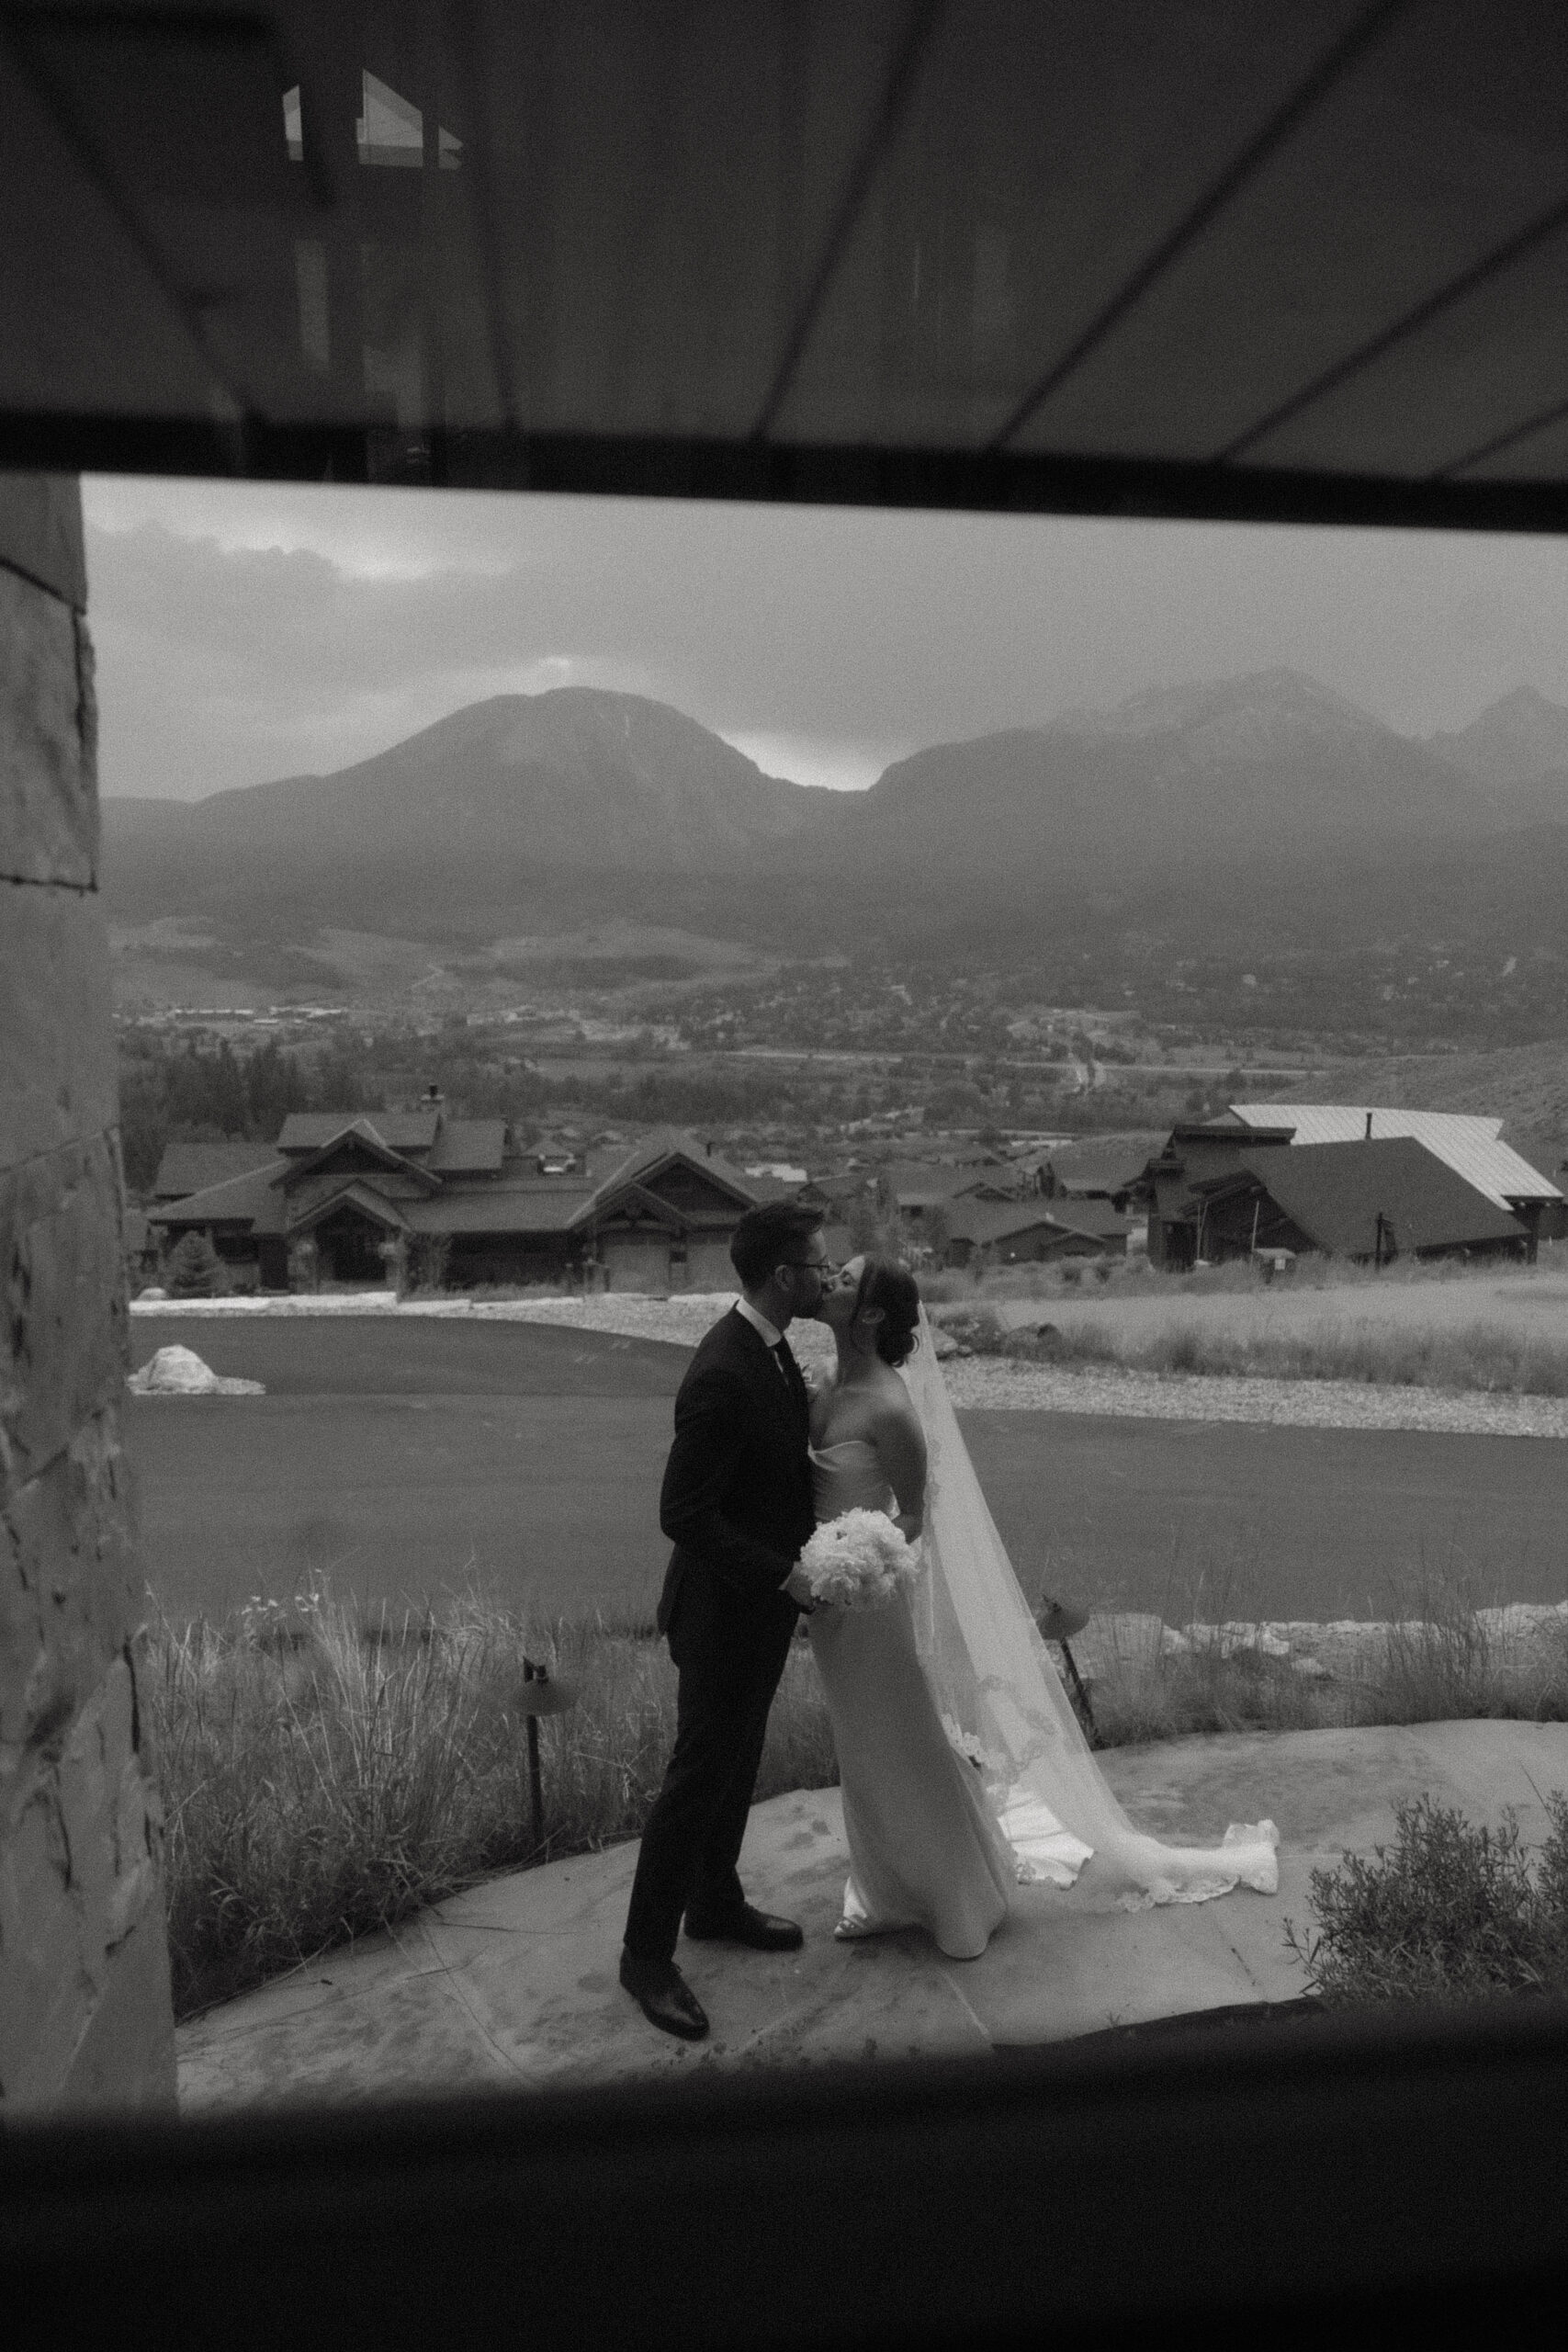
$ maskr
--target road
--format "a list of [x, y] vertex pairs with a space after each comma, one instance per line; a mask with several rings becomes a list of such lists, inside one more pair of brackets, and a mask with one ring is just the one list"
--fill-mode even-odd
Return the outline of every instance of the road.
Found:
[[[285, 1596], [322, 1570], [368, 1607], [419, 1608], [477, 1584], [519, 1606], [644, 1622], [650, 1615], [667, 1551], [657, 1529], [657, 1496], [684, 1349], [549, 1327], [365, 1319], [157, 1322], [154, 1343], [192, 1345], [216, 1371], [265, 1381], [262, 1398], [128, 1398], [127, 1442], [142, 1491], [143, 1561], [155, 1601], [174, 1618], [222, 1614], [255, 1591]], [[1432, 1570], [1471, 1577], [1479, 1600], [1568, 1599], [1568, 1445], [1543, 1441], [979, 1410], [960, 1416], [987, 1498], [1023, 1584], [1167, 1616], [1382, 1617]], [[136, 1354], [152, 1353], [152, 1327], [141, 1328]]]

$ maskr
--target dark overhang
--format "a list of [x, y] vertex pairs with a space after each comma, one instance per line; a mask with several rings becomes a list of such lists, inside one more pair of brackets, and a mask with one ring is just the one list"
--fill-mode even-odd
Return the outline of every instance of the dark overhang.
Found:
[[1568, 525], [1568, 112], [1551, 0], [1299, 0], [1288, 8], [1059, 0], [233, 0], [89, 6], [0, 5], [0, 175], [8, 228], [0, 265], [0, 464], [1029, 512], [1551, 530]]

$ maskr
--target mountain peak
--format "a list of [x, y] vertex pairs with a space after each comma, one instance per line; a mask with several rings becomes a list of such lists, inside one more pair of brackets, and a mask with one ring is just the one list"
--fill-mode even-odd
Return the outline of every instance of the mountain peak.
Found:
[[1536, 782], [1540, 777], [1568, 770], [1568, 708], [1547, 698], [1533, 684], [1524, 683], [1486, 707], [1466, 729], [1431, 738], [1431, 748], [1486, 788], [1498, 791]]
[[1193, 682], [1148, 688], [1106, 711], [1065, 713], [1055, 727], [1085, 738], [1105, 740], [1168, 735], [1184, 738], [1220, 758], [1251, 756], [1304, 738], [1387, 731], [1373, 716], [1309, 674], [1283, 666], [1275, 666], [1219, 681]]

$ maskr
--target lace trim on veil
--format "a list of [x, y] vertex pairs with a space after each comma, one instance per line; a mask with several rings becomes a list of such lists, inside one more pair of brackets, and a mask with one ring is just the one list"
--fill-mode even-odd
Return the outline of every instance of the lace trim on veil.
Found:
[[937, 1363], [929, 1318], [921, 1306], [919, 1348], [903, 1370], [928, 1442], [924, 1572], [913, 1596], [918, 1644], [943, 1713], [977, 1746], [989, 1794], [1018, 1861], [1020, 1878], [1070, 1885], [1092, 1854], [1125, 1883], [1118, 1901], [1127, 1908], [1212, 1899], [1243, 1884], [1268, 1894], [1278, 1890], [1278, 1832], [1271, 1821], [1228, 1826], [1218, 1848], [1169, 1847], [1136, 1828], [1118, 1803], [1098, 1765], [1021, 1590], [982, 1492]]

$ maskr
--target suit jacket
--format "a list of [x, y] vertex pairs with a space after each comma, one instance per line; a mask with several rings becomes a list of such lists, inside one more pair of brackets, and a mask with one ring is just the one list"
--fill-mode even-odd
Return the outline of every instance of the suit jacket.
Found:
[[687, 1580], [699, 1579], [710, 1587], [709, 1598], [761, 1613], [764, 1623], [796, 1612], [796, 1604], [779, 1589], [815, 1527], [808, 1443], [808, 1396], [799, 1368], [786, 1348], [784, 1373], [755, 1328], [733, 1309], [705, 1335], [682, 1382], [675, 1403], [675, 1433], [660, 1492], [660, 1527], [674, 1545], [656, 1620], [665, 1633], [677, 1600]]

